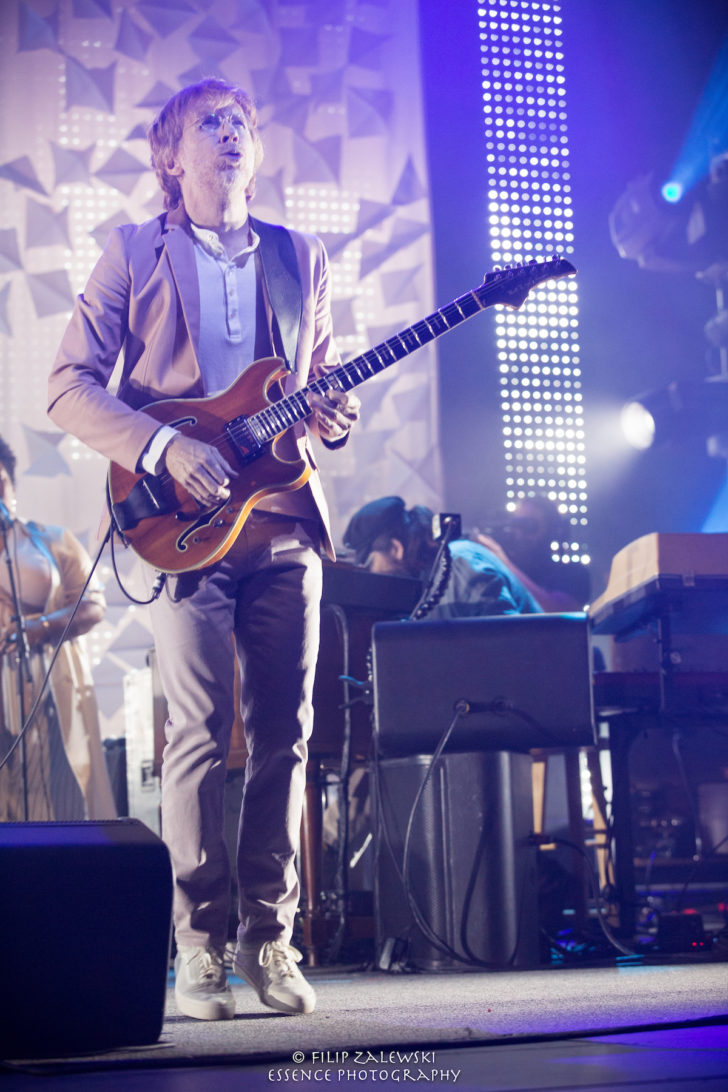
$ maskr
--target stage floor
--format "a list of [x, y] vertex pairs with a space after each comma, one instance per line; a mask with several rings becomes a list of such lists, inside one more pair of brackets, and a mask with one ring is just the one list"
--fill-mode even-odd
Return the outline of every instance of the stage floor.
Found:
[[671, 1092], [722, 1091], [728, 1087], [728, 966], [724, 963], [644, 965], [618, 962], [608, 967], [545, 968], [532, 971], [396, 975], [345, 968], [321, 968], [308, 973], [318, 993], [318, 1007], [312, 1016], [287, 1017], [263, 1008], [245, 982], [232, 978], [237, 1010], [235, 1020], [210, 1023], [190, 1020], [176, 1013], [171, 978], [160, 1041], [92, 1056], [7, 1063], [3, 1070], [4, 1092], [38, 1088], [58, 1090], [138, 1092], [153, 1085], [160, 1092], [186, 1092], [209, 1087], [221, 1092], [286, 1086], [388, 1086], [416, 1083], [434, 1088], [457, 1087], [463, 1092], [536, 1092], [541, 1089], [642, 1090], [659, 1084]]

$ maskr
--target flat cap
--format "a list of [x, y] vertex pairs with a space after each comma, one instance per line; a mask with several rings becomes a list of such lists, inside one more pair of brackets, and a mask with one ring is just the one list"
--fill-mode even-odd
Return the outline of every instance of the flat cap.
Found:
[[373, 544], [380, 536], [387, 535], [397, 537], [406, 542], [408, 535], [408, 526], [405, 501], [396, 495], [380, 498], [365, 505], [354, 514], [346, 529], [343, 539], [346, 548], [354, 551], [356, 564], [362, 565], [371, 553]]

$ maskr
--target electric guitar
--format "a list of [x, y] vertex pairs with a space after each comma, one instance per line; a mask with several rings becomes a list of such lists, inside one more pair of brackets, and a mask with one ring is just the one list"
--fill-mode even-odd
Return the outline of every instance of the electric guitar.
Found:
[[556, 257], [544, 262], [533, 261], [487, 274], [482, 285], [354, 359], [336, 367], [292, 394], [284, 395], [279, 382], [288, 374], [282, 360], [273, 356], [256, 361], [221, 394], [199, 399], [168, 399], [149, 404], [143, 411], [159, 421], [220, 449], [229, 463], [237, 468], [239, 475], [230, 481], [230, 497], [210, 508], [203, 508], [168, 474], [135, 474], [112, 462], [108, 474], [108, 497], [113, 521], [127, 544], [154, 568], [170, 574], [208, 567], [226, 555], [256, 503], [271, 493], [302, 488], [312, 471], [301, 457], [289, 429], [312, 414], [307, 395], [337, 389], [347, 392], [494, 303], [519, 308], [533, 287], [544, 281], [574, 274], [577, 270], [565, 259]]

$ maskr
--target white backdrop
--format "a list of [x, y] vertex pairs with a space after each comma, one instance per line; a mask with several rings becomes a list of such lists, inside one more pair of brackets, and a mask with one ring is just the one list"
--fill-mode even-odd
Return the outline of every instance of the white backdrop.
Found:
[[[171, 93], [203, 76], [220, 74], [249, 88], [258, 103], [266, 155], [252, 212], [324, 236], [332, 261], [335, 321], [341, 353], [348, 359], [423, 317], [446, 300], [433, 301], [430, 219], [421, 102], [416, 0], [28, 0], [4, 0], [0, 17], [0, 340], [2, 396], [0, 430], [19, 458], [19, 514], [71, 527], [94, 553], [106, 468], [104, 460], [54, 428], [46, 416], [46, 380], [75, 295], [80, 292], [112, 224], [146, 219], [162, 209], [149, 163], [145, 127]], [[367, 499], [398, 492], [409, 502], [441, 506], [434, 348], [424, 348], [362, 387], [363, 421], [345, 452], [321, 457], [338, 542], [350, 514]], [[102, 570], [110, 605], [106, 621], [91, 636], [104, 736], [123, 735], [123, 677], [142, 664], [151, 639], [144, 610], [127, 606], [104, 557]], [[129, 557], [121, 559], [124, 572], [135, 568]]]

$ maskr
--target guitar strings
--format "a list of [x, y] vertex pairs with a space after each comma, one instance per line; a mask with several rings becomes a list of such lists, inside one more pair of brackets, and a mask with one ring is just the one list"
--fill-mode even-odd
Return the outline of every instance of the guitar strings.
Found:
[[[261, 442], [253, 427], [254, 438], [262, 444], [272, 442], [293, 425], [311, 415], [312, 411], [306, 399], [306, 394], [311, 391], [322, 394], [336, 387], [343, 374], [351, 385], [343, 389], [350, 389], [377, 374], [412, 352], [428, 343], [488, 306], [486, 297], [501, 286], [503, 280], [513, 279], [519, 272], [528, 271], [541, 278], [542, 268], [559, 264], [556, 259], [550, 263], [540, 263], [534, 266], [527, 264], [488, 274], [497, 278], [489, 283], [487, 278], [480, 287], [466, 294], [350, 361], [337, 366], [328, 376], [319, 377], [307, 386], [272, 403], [246, 418], [246, 422], [255, 421], [262, 422], [269, 435]], [[219, 450], [235, 439], [235, 430], [240, 434], [243, 426], [230, 425], [228, 435], [222, 434], [209, 439], [209, 445]], [[171, 474], [166, 469], [158, 476], [164, 485], [173, 481]], [[293, 405], [297, 409], [289, 423], [284, 414]], [[406, 339], [415, 336], [416, 344], [412, 347]], [[475, 310], [466, 310], [468, 301], [475, 304]], [[436, 319], [444, 322], [444, 328], [437, 328]], [[359, 368], [365, 366], [369, 370], [362, 376]], [[391, 354], [392, 359], [383, 358], [384, 350]], [[419, 333], [428, 335], [423, 340]], [[269, 432], [272, 424], [275, 431]]]
[[[293, 425], [311, 415], [311, 409], [304, 396], [310, 391], [323, 394], [337, 386], [337, 381], [343, 372], [350, 382], [350, 389], [387, 368], [413, 351], [453, 328], [448, 319], [450, 315], [457, 319], [455, 326], [476, 312], [465, 313], [459, 304], [471, 298], [480, 310], [484, 306], [474, 291], [469, 293], [370, 350], [350, 361], [337, 366], [329, 376], [319, 377], [306, 387], [262, 408], [246, 419], [263, 421], [268, 432], [271, 422], [266, 418], [273, 418], [273, 425], [282, 424], [283, 428], [278, 428], [263, 442], [271, 442]], [[242, 432], [242, 426], [230, 426], [230, 436], [221, 433], [208, 441], [211, 446], [221, 451], [235, 437], [234, 432]], [[282, 413], [292, 405], [296, 405], [306, 412], [295, 416], [287, 424]], [[165, 469], [158, 477], [164, 485], [173, 481], [172, 475]], [[445, 329], [431, 329], [431, 323], [436, 317], [444, 321]], [[413, 347], [408, 346], [406, 338], [414, 334], [418, 343]], [[382, 359], [382, 352], [385, 348], [393, 355], [391, 360]], [[418, 335], [418, 329], [430, 335], [423, 341]], [[362, 376], [359, 370], [365, 364], [369, 370]], [[397, 354], [393, 343], [399, 343], [401, 351]], [[276, 417], [281, 418], [280, 422], [276, 422]]]

